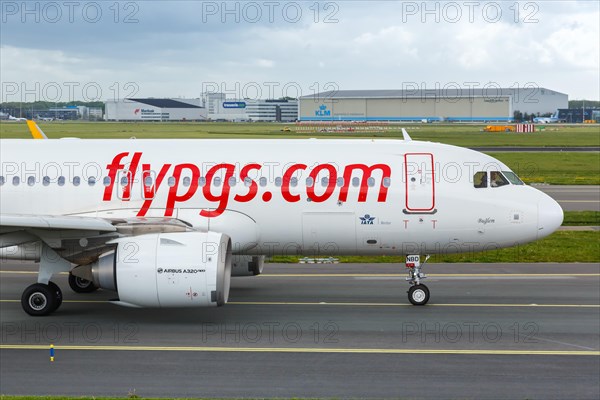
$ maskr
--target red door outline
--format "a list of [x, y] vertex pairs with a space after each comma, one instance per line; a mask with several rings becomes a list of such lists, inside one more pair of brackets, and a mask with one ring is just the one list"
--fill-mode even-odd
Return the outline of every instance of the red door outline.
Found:
[[[405, 184], [405, 202], [406, 210], [414, 212], [428, 212], [434, 210], [435, 206], [435, 179], [434, 162], [434, 158], [432, 153], [406, 153], [404, 156]], [[409, 185], [408, 166], [409, 156], [427, 156], [430, 158], [431, 176], [431, 188], [432, 194], [431, 207], [427, 208], [411, 208], [409, 205]]]

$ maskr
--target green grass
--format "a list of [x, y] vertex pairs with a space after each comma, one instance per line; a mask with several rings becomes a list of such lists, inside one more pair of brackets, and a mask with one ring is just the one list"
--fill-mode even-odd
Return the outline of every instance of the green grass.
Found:
[[[515, 247], [474, 253], [439, 255], [433, 255], [428, 262], [437, 263], [449, 263], [453, 262], [470, 263], [497, 263], [501, 262], [520, 263], [551, 262], [600, 262], [600, 231], [558, 231], [544, 239], [533, 243]], [[337, 257], [341, 263], [404, 263], [404, 256], [343, 256]], [[298, 262], [299, 257], [291, 256], [275, 256], [269, 262], [292, 263]]]
[[591, 185], [600, 185], [600, 154], [595, 152], [587, 153], [565, 152], [543, 153], [516, 152], [512, 153], [494, 153], [489, 153], [489, 155], [501, 161], [509, 166], [524, 182], [529, 184], [533, 183]]
[[565, 211], [564, 214], [563, 226], [600, 226], [600, 212], [596, 211]]
[[[305, 138], [309, 137], [342, 138], [402, 138], [399, 124], [394, 126], [398, 129], [382, 133], [361, 133], [357, 132], [331, 133], [318, 132], [310, 133], [294, 133], [294, 124], [259, 123], [163, 123], [70, 122], [49, 122], [38, 124], [50, 138], [69, 137], [92, 138], [129, 138], [133, 136], [140, 138]], [[560, 125], [544, 126], [544, 131], [530, 134], [504, 133], [485, 133], [480, 130], [486, 125], [462, 124], [405, 124], [414, 140], [434, 141], [467, 147], [502, 146], [600, 146], [600, 125]], [[5, 123], [0, 123], [0, 138], [31, 138], [25, 123]], [[292, 128], [292, 132], [280, 132], [284, 125]]]

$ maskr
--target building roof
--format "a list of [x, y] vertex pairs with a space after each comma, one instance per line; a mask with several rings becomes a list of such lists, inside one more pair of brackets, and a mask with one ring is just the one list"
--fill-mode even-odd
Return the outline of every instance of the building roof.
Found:
[[566, 94], [543, 88], [534, 87], [528, 88], [502, 88], [490, 87], [486, 89], [480, 88], [465, 88], [431, 89], [383, 90], [339, 90], [329, 91], [303, 96], [300, 99], [309, 99], [318, 98], [322, 99], [335, 98], [404, 98], [441, 97], [466, 97], [470, 96], [483, 97], [488, 97], [505, 96], [513, 94], [517, 91], [537, 91], [538, 94], [557, 94], [566, 96]]
[[160, 108], [202, 108], [200, 106], [184, 102], [171, 99], [165, 99], [151, 98], [141, 99], [129, 98], [125, 100], [133, 101], [155, 107]]

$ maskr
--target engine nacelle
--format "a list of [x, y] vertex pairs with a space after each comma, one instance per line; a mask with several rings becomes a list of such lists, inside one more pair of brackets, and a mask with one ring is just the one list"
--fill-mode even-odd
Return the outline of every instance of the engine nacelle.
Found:
[[117, 239], [111, 242], [118, 245], [115, 251], [104, 255], [96, 262], [90, 265], [94, 283], [101, 288], [116, 290], [119, 296], [118, 304], [136, 307], [199, 307], [224, 305], [228, 300], [232, 267], [231, 254], [231, 240], [227, 235], [213, 232], [181, 232], [152, 234]]
[[261, 274], [264, 266], [265, 256], [252, 256], [234, 255], [232, 258], [232, 276], [255, 276]]

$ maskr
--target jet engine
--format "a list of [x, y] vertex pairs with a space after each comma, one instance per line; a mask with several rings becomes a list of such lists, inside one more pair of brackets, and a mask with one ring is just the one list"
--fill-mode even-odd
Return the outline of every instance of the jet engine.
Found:
[[231, 240], [227, 235], [213, 232], [180, 232], [151, 234], [116, 239], [109, 243], [116, 244], [116, 249], [103, 255], [94, 263], [78, 267], [72, 271], [73, 275], [92, 280], [97, 287], [117, 291], [119, 299], [115, 303], [122, 305], [136, 307], [192, 307], [223, 306], [228, 300], [232, 267], [231, 254]]

